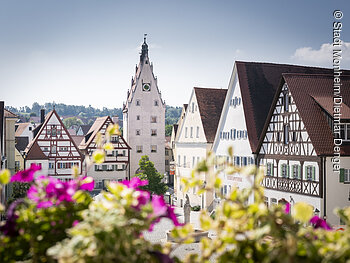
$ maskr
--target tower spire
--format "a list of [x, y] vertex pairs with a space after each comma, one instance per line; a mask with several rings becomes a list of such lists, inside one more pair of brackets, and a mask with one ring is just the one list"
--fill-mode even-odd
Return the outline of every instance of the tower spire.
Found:
[[143, 61], [144, 61], [147, 56], [148, 58], [148, 46], [146, 42], [146, 40], [147, 34], [144, 34], [144, 43], [142, 44], [142, 48], [140, 58], [141, 63]]

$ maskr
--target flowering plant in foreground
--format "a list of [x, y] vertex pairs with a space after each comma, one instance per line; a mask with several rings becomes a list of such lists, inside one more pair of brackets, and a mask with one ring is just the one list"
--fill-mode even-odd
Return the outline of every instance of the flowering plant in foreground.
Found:
[[[108, 191], [102, 193], [103, 198], [93, 201], [87, 191], [94, 187], [91, 178], [78, 176], [75, 171], [74, 181], [62, 182], [49, 177], [39, 176], [33, 181], [28, 180], [39, 170], [32, 166], [29, 170], [16, 175], [13, 180], [23, 180], [30, 181], [31, 185], [27, 198], [15, 201], [7, 210], [7, 221], [0, 226], [0, 262], [28, 261], [33, 262], [181, 262], [172, 253], [180, 244], [193, 241], [195, 233], [189, 224], [183, 226], [179, 224], [172, 208], [165, 204], [163, 197], [154, 195], [139, 188], [149, 183], [138, 178], [119, 183], [113, 182], [108, 185]], [[189, 188], [197, 187], [197, 194], [210, 193], [219, 195], [222, 201], [216, 209], [215, 218], [210, 217], [206, 211], [201, 211], [200, 221], [202, 230], [214, 230], [215, 236], [211, 238], [201, 238], [201, 254], [188, 254], [183, 262], [207, 262], [214, 260], [221, 262], [348, 262], [350, 258], [350, 208], [340, 209], [336, 212], [346, 224], [345, 231], [333, 231], [325, 220], [313, 215], [313, 208], [306, 203], [286, 204], [267, 207], [263, 204], [264, 190], [261, 186], [264, 171], [255, 167], [236, 167], [232, 163], [209, 154], [206, 159], [199, 163], [189, 179], [183, 181], [185, 193]], [[173, 238], [180, 242], [176, 245], [167, 243], [154, 244], [144, 239], [142, 233], [151, 229], [162, 218], [168, 218], [176, 225], [172, 232]], [[221, 180], [219, 174], [223, 172], [230, 174], [240, 173], [252, 181], [252, 187], [248, 189], [235, 189], [227, 196], [220, 195]], [[0, 172], [0, 186], [11, 181], [7, 170]], [[254, 204], [247, 203], [250, 195], [254, 195]], [[201, 175], [205, 175], [206, 185], [199, 179]], [[231, 148], [228, 155], [233, 156]]]

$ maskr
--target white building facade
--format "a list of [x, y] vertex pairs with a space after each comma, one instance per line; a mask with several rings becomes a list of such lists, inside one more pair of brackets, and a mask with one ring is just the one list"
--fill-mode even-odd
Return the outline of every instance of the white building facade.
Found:
[[[188, 105], [180, 120], [174, 145], [176, 150], [175, 153], [176, 168], [175, 175], [175, 185], [177, 200], [177, 206], [182, 207], [186, 200], [186, 194], [189, 198], [191, 206], [199, 206], [203, 209], [209, 207], [213, 200], [213, 193], [208, 193], [197, 195], [197, 189], [195, 188], [185, 192], [180, 182], [182, 178], [189, 178], [192, 171], [200, 160], [204, 158], [211, 149], [222, 108], [227, 90], [223, 89], [194, 88], [191, 95]], [[199, 176], [202, 181], [206, 183], [209, 179], [204, 173]]]
[[138, 64], [135, 75], [132, 79], [131, 88], [128, 92], [127, 96], [127, 100], [123, 108], [123, 131], [124, 137], [131, 148], [130, 155], [130, 176], [132, 177], [136, 174], [139, 167], [139, 161], [143, 155], [147, 155], [154, 164], [158, 172], [164, 175], [165, 169], [165, 110], [166, 106], [164, 101], [162, 100], [160, 92], [157, 85], [157, 79], [153, 73], [153, 65], [150, 63], [148, 55], [148, 46], [144, 38], [139, 64]]

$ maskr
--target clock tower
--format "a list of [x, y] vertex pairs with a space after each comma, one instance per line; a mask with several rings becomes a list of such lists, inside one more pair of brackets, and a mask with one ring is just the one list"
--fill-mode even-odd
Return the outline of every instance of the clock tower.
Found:
[[146, 154], [154, 164], [156, 169], [163, 175], [165, 171], [165, 110], [166, 106], [164, 101], [162, 100], [160, 92], [157, 85], [157, 79], [153, 73], [153, 65], [150, 63], [148, 55], [148, 46], [146, 42], [146, 33], [140, 55], [140, 61], [136, 67], [135, 74], [131, 81], [131, 87], [128, 91], [127, 95], [127, 99], [123, 106], [123, 135], [127, 142], [131, 148], [130, 155], [130, 176], [133, 177], [138, 171], [140, 157]]

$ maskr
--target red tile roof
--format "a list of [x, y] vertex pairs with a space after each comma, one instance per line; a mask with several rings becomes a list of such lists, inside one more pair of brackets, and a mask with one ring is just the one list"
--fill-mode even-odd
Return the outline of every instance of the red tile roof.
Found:
[[[298, 110], [306, 128], [317, 155], [334, 155], [334, 148], [333, 133], [327, 121], [326, 115], [323, 113], [328, 109], [333, 107], [333, 75], [321, 75], [299, 74], [283, 74], [284, 81], [286, 82], [294, 99]], [[341, 108], [341, 113], [349, 114], [350, 98], [350, 75], [346, 76], [344, 74], [341, 78], [341, 94], [344, 107]], [[350, 155], [350, 149], [345, 144], [341, 151], [341, 155]], [[333, 108], [330, 115], [333, 116]]]
[[282, 73], [293, 73], [316, 74], [333, 74], [333, 69], [320, 68], [281, 64], [236, 61], [235, 65], [237, 70], [239, 83], [242, 97], [242, 103], [244, 108], [244, 112], [247, 125], [248, 136], [252, 152], [256, 152], [259, 144], [259, 140], [262, 135], [263, 129], [273, 100], [282, 78]]
[[199, 111], [207, 142], [211, 143], [214, 141], [216, 132], [220, 118], [227, 91], [227, 89], [202, 88], [194, 87], [194, 89], [197, 100]]

